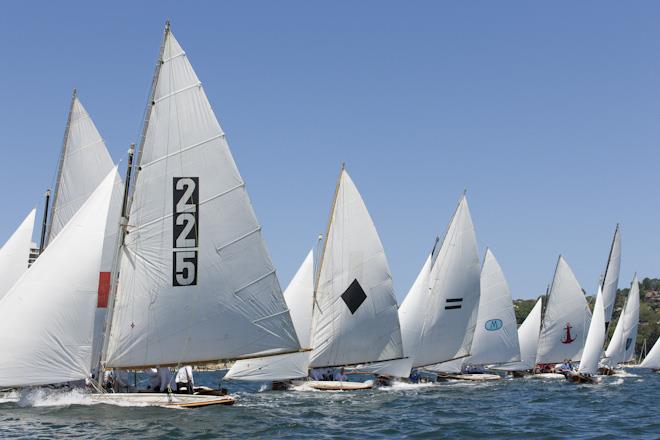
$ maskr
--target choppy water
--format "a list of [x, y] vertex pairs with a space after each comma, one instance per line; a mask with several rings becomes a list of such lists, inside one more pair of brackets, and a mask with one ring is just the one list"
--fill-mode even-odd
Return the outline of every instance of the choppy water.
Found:
[[[233, 407], [211, 407], [192, 410], [178, 410], [144, 407], [122, 407], [106, 405], [90, 405], [85, 395], [79, 392], [33, 392], [22, 395], [18, 403], [0, 402], [0, 438], [92, 438], [99, 439], [148, 438], [204, 439], [223, 438], [416, 438], [420, 439], [455, 438], [521, 439], [588, 438], [618, 439], [623, 438], [660, 439], [660, 418], [658, 412], [658, 398], [660, 390], [660, 374], [630, 369], [625, 377], [609, 377], [599, 386], [569, 384], [563, 380], [511, 379], [488, 383], [455, 382], [442, 384], [401, 385], [365, 392], [267, 391], [259, 384], [225, 384], [238, 399]], [[195, 382], [218, 385], [219, 373], [197, 373]]]

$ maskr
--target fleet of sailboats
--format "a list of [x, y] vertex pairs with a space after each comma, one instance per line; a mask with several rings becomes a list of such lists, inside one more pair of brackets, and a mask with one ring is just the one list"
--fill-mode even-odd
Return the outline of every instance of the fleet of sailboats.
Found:
[[[615, 307], [621, 260], [621, 233], [617, 224], [592, 314], [585, 294], [565, 259], [560, 255], [546, 298], [541, 297], [518, 329], [514, 305], [504, 273], [490, 248], [480, 265], [475, 231], [465, 193], [461, 197], [442, 240], [438, 237], [400, 308], [397, 302], [385, 250], [363, 199], [343, 164], [340, 171], [325, 234], [319, 238], [319, 252], [310, 251], [283, 294], [255, 213], [221, 127], [186, 54], [167, 23], [165, 27], [138, 147], [131, 149], [125, 182], [120, 177], [101, 136], [74, 89], [68, 114], [51, 207], [46, 206], [38, 260], [27, 267], [37, 211], [33, 209], [0, 249], [0, 312], [5, 312], [0, 323], [0, 388], [20, 388], [49, 385], [88, 386], [98, 402], [187, 407], [234, 403], [222, 390], [195, 389], [184, 395], [171, 392], [107, 393], [102, 383], [105, 370], [138, 370], [233, 362], [224, 380], [268, 381], [325, 390], [368, 389], [385, 380], [415, 381], [422, 374], [461, 380], [501, 379], [504, 371], [519, 374], [559, 371], [555, 364], [577, 362], [580, 367], [561, 372], [572, 381], [594, 383], [600, 367], [610, 372], [634, 359], [640, 308], [639, 285], [636, 274], [607, 349], [603, 351]], [[660, 369], [658, 341], [639, 367]], [[371, 376], [370, 380], [355, 380], [357, 374]]]

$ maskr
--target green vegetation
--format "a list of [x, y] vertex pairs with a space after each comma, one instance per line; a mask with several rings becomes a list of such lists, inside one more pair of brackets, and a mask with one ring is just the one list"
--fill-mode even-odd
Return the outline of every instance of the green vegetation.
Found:
[[[660, 279], [652, 278], [644, 278], [640, 285], [640, 320], [636, 345], [636, 353], [639, 353], [646, 339], [647, 350], [649, 350], [660, 335]], [[609, 327], [609, 332], [608, 339], [612, 335], [630, 289], [626, 288], [618, 290], [612, 320]], [[514, 300], [514, 307], [518, 324], [522, 323], [536, 303], [537, 299], [526, 300]], [[588, 297], [589, 302], [593, 307], [594, 297]]]

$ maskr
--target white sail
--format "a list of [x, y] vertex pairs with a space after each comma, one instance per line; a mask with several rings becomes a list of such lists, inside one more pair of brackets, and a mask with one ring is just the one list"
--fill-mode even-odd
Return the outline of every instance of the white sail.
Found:
[[639, 367], [644, 368], [660, 369], [660, 338], [656, 340], [654, 345], [647, 355], [645, 359], [640, 363]]
[[111, 323], [104, 351], [104, 367], [122, 368], [212, 362], [218, 360], [298, 351], [300, 346], [258, 223], [242, 179], [231, 154], [223, 132], [186, 54], [167, 27], [162, 45], [140, 152], [139, 170], [136, 177], [124, 243], [120, 253], [118, 285], [114, 296]]
[[313, 349], [310, 361], [310, 367], [348, 365], [401, 358], [403, 353], [397, 303], [393, 290], [391, 275], [384, 250], [374, 224], [358, 191], [346, 170], [342, 168], [335, 197], [323, 254], [320, 258], [318, 280], [316, 284], [311, 343]]
[[58, 234], [98, 186], [105, 176], [113, 169], [114, 165], [101, 136], [88, 113], [83, 106], [74, 90], [71, 106], [60, 159], [58, 178], [54, 195], [51, 216], [46, 238], [46, 244], [50, 243]]
[[475, 333], [470, 351], [471, 355], [463, 362], [472, 365], [478, 365], [495, 364], [518, 361], [520, 360], [520, 348], [518, 339], [517, 326], [513, 302], [507, 283], [501, 268], [490, 249], [487, 249], [481, 273], [481, 289]]
[[413, 286], [402, 304], [400, 312], [407, 356], [413, 357], [412, 367], [422, 367], [469, 355], [476, 322], [480, 290], [480, 267], [475, 233], [466, 197], [462, 196], [440, 248], [434, 250], [424, 265]]
[[572, 271], [561, 255], [558, 260], [553, 280], [548, 296], [544, 319], [542, 325], [537, 356], [537, 363], [560, 363], [566, 358], [576, 362], [580, 360], [590, 322], [591, 316], [586, 298]]
[[605, 315], [606, 327], [609, 326], [616, 298], [620, 270], [621, 250], [621, 241], [619, 224], [617, 224], [614, 235], [604, 275], [602, 282], [603, 302], [605, 310]]
[[519, 371], [532, 370], [535, 366], [541, 325], [542, 307], [542, 298], [539, 298], [534, 307], [518, 329], [518, 336], [520, 347], [520, 361], [500, 365], [495, 368], [508, 371]]
[[97, 297], [98, 275], [101, 263], [104, 235], [112, 188], [117, 172], [113, 169], [43, 253], [0, 302], [3, 318], [0, 322], [0, 345], [2, 352], [0, 359], [0, 387], [28, 386], [67, 382], [84, 379], [90, 375], [93, 325]]
[[605, 353], [604, 364], [612, 368], [621, 363], [630, 361], [633, 359], [635, 351], [635, 344], [639, 320], [640, 299], [639, 298], [639, 282], [635, 273], [625, 305], [620, 315], [612, 337]]
[[593, 316], [591, 320], [583, 352], [578, 370], [579, 373], [592, 375], [597, 373], [599, 361], [601, 356], [605, 339], [605, 315], [602, 290], [599, 287], [595, 302]]
[[35, 220], [35, 215], [36, 211], [34, 208], [27, 216], [8, 240], [0, 249], [0, 298], [1, 300], [16, 282], [28, 269], [28, 262]]
[[[242, 360], [236, 361], [224, 377], [227, 380], [260, 381], [275, 381], [306, 377], [308, 373], [309, 358], [310, 352], [300, 352], [260, 358]], [[307, 348], [310, 344], [311, 321], [312, 317], [313, 283], [313, 251], [310, 251], [283, 294], [289, 308], [298, 338], [302, 347]]]

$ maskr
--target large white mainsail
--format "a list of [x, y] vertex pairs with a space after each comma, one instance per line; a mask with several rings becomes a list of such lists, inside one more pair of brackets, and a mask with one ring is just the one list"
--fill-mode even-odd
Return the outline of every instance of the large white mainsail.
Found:
[[423, 367], [468, 355], [475, 328], [480, 291], [480, 266], [474, 228], [465, 195], [463, 195], [448, 228], [441, 246], [437, 249], [437, 243], [403, 302], [399, 311], [404, 341], [405, 355], [413, 359], [412, 367]]
[[543, 364], [561, 362], [565, 359], [576, 361], [580, 360], [590, 322], [591, 316], [586, 298], [579, 284], [572, 271], [562, 256], [559, 256], [552, 284], [548, 296], [539, 341], [537, 357], [537, 363]]
[[592, 375], [597, 373], [598, 369], [599, 360], [601, 356], [605, 339], [605, 314], [603, 300], [603, 294], [599, 286], [594, 307], [593, 315], [590, 324], [583, 352], [578, 370], [578, 373]]
[[[236, 361], [224, 377], [227, 380], [262, 381], [274, 381], [301, 378], [308, 376], [308, 371], [310, 352], [300, 352], [267, 357]], [[298, 338], [302, 347], [307, 348], [310, 344], [311, 321], [312, 317], [314, 272], [313, 251], [310, 251], [302, 264], [284, 292], [284, 297], [289, 308]]]
[[13, 387], [50, 384], [79, 380], [89, 377], [91, 364], [94, 315], [97, 299], [98, 275], [101, 263], [106, 223], [113, 185], [118, 173], [113, 169], [42, 254], [0, 302], [3, 318], [0, 322], [0, 345], [2, 352], [0, 359], [0, 387]]
[[660, 338], [656, 340], [654, 345], [647, 355], [645, 359], [640, 363], [639, 368], [645, 368], [660, 369]]
[[507, 283], [502, 270], [491, 250], [487, 248], [481, 272], [481, 292], [478, 309], [477, 322], [469, 357], [463, 362], [472, 365], [495, 364], [520, 361], [520, 348], [518, 339], [517, 326], [513, 302]]
[[605, 312], [606, 329], [609, 326], [616, 298], [620, 270], [621, 250], [621, 245], [620, 228], [617, 223], [613, 238], [601, 286], [603, 294], [603, 301]]
[[605, 353], [603, 364], [613, 368], [618, 364], [632, 360], [634, 356], [639, 318], [640, 301], [639, 296], [639, 282], [635, 273], [623, 310], [620, 315], [612, 337]]
[[511, 371], [522, 371], [535, 369], [537, 353], [541, 325], [542, 307], [542, 297], [538, 299], [535, 305], [521, 325], [518, 330], [518, 336], [520, 347], [520, 361], [497, 366], [496, 369]]
[[124, 368], [211, 362], [218, 360], [297, 351], [300, 346], [257, 220], [222, 130], [187, 56], [166, 25], [139, 152], [139, 170], [135, 179], [125, 237], [119, 256], [117, 288], [113, 288], [111, 318], [102, 362], [105, 367]]
[[36, 210], [34, 208], [22, 222], [5, 244], [0, 249], [0, 299], [2, 299], [15, 283], [25, 272], [28, 268], [28, 260], [34, 227]]
[[313, 349], [310, 360], [310, 367], [337, 366], [396, 359], [402, 357], [403, 353], [397, 303], [393, 290], [391, 275], [383, 247], [375, 227], [362, 198], [347, 172], [342, 165], [330, 217], [327, 235], [320, 261], [315, 289], [311, 344]]

